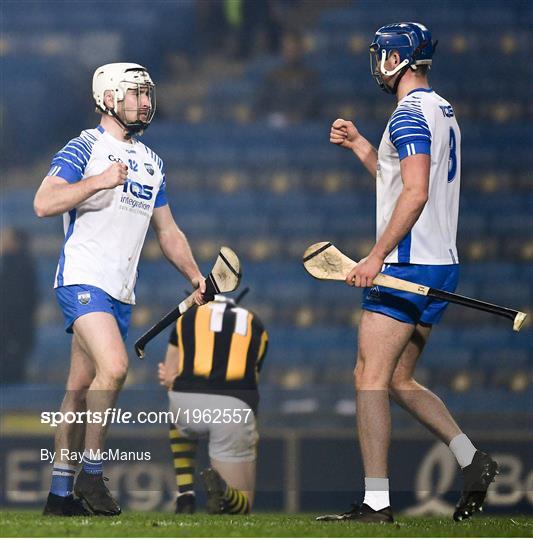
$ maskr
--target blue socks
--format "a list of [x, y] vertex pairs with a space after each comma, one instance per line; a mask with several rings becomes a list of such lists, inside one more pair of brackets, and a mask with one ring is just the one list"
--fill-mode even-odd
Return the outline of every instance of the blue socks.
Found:
[[52, 480], [50, 489], [50, 493], [62, 497], [66, 497], [72, 494], [75, 474], [76, 470], [76, 466], [74, 466], [62, 463], [54, 463], [52, 475]]
[[[52, 477], [50, 493], [62, 497], [67, 497], [73, 493], [74, 480], [77, 468], [75, 465], [71, 465], [59, 462], [53, 465]], [[99, 456], [97, 452], [93, 452], [85, 451], [83, 455], [82, 464], [83, 471], [88, 474], [95, 475], [101, 475], [103, 472], [103, 461], [100, 459], [91, 459], [91, 457]]]
[[91, 456], [94, 457], [95, 453], [98, 457], [98, 453], [92, 452], [85, 450], [82, 461], [82, 467], [84, 472], [88, 474], [95, 475], [101, 475], [103, 472], [103, 461], [100, 459], [91, 459]]

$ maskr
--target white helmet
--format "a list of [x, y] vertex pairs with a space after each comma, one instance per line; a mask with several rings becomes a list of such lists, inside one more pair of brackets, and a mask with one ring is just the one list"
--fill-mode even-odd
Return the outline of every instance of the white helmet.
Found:
[[[141, 132], [147, 128], [154, 116], [156, 107], [155, 96], [155, 86], [150, 76], [145, 67], [135, 63], [110, 63], [102, 66], [96, 69], [93, 76], [93, 85], [92, 83], [93, 97], [97, 107], [104, 113], [114, 117], [130, 134]], [[140, 95], [139, 91], [142, 86], [148, 87], [149, 96], [151, 105], [146, 121], [136, 120], [138, 121], [127, 123], [117, 115], [118, 102], [124, 100], [127, 89], [136, 89], [138, 92], [138, 99]], [[105, 91], [113, 91], [114, 95], [114, 105], [113, 109], [107, 108], [104, 101]]]

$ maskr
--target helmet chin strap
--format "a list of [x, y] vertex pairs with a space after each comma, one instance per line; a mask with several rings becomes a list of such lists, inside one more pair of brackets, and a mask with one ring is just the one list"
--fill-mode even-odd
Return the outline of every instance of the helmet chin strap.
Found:
[[403, 66], [396, 78], [392, 87], [388, 86], [384, 80], [384, 86], [385, 92], [391, 94], [396, 95], [400, 81], [409, 68], [409, 66]]
[[147, 125], [143, 122], [139, 121], [127, 124], [121, 119], [114, 109], [107, 109], [106, 112], [112, 116], [122, 127], [126, 132], [126, 139], [130, 139], [134, 135], [139, 133], [146, 129]]

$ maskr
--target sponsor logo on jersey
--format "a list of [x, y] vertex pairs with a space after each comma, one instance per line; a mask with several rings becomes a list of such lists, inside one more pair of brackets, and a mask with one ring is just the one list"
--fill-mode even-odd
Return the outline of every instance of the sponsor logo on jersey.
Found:
[[454, 112], [452, 106], [441, 106], [443, 105], [439, 106], [442, 112], [444, 117], [449, 117], [447, 118], [454, 117]]
[[144, 200], [151, 200], [153, 196], [153, 191], [154, 187], [149, 185], [144, 185], [134, 181], [130, 179], [127, 179], [123, 186], [123, 193], [130, 193], [133, 197]]
[[80, 304], [85, 305], [89, 304], [91, 300], [91, 293], [87, 291], [86, 292], [82, 292], [78, 293], [77, 297]]
[[129, 211], [134, 211], [143, 215], [148, 216], [151, 214], [151, 203], [147, 202], [151, 200], [154, 194], [153, 192], [154, 186], [140, 184], [140, 183], [128, 179], [123, 186], [123, 193], [120, 200], [120, 208]]
[[114, 155], [111, 154], [107, 156], [110, 161], [123, 163], [123, 160], [119, 157], [114, 156]]
[[144, 163], [145, 168], [148, 173], [153, 176], [155, 171], [151, 163]]

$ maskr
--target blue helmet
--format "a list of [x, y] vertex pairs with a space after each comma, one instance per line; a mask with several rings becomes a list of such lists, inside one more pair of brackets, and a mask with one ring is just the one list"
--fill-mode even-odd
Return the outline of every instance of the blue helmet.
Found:
[[[418, 65], [431, 65], [433, 56], [437, 43], [432, 41], [431, 32], [422, 24], [410, 22], [387, 25], [378, 29], [370, 46], [371, 73], [382, 90], [391, 93], [395, 93], [400, 80], [404, 73], [409, 67], [415, 71]], [[385, 70], [384, 63], [392, 51], [397, 51], [400, 57], [400, 63], [392, 70]], [[399, 73], [393, 88], [388, 87], [383, 80], [383, 75], [390, 76]]]

